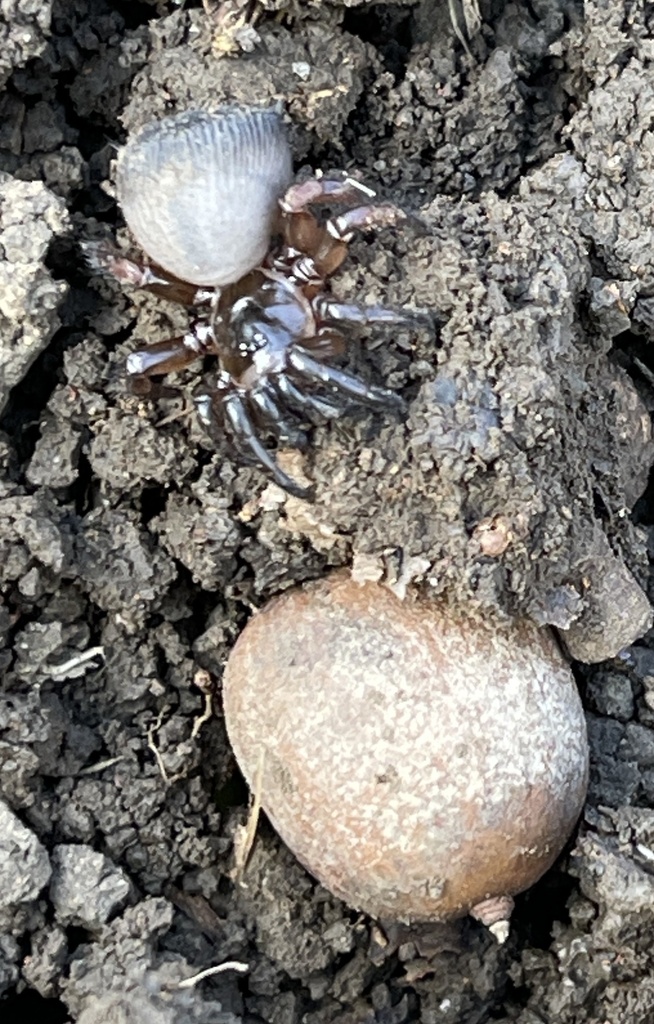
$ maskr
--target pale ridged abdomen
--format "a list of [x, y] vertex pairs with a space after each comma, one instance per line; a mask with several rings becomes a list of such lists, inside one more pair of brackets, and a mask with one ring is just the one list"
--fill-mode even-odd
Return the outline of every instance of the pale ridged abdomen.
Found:
[[118, 157], [116, 179], [118, 198], [129, 229], [146, 254], [169, 273], [194, 284], [219, 287], [234, 282], [260, 263], [267, 251], [278, 200], [292, 179], [292, 159], [281, 116], [273, 109], [226, 107], [212, 113], [200, 110], [190, 111], [149, 124], [122, 149]]

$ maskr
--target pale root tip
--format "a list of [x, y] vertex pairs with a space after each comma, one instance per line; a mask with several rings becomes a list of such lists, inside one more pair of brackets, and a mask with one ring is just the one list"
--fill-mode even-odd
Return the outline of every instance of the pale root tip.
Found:
[[503, 945], [507, 940], [510, 933], [510, 920], [502, 920], [504, 921], [499, 921], [489, 927], [488, 930], [494, 937], [499, 945]]

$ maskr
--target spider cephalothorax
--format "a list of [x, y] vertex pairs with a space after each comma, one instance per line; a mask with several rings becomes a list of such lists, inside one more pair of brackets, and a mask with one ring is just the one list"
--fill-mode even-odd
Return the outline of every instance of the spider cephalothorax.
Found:
[[[393, 391], [365, 382], [331, 363], [346, 348], [341, 324], [403, 323], [414, 315], [386, 308], [339, 302], [326, 290], [326, 282], [347, 256], [347, 244], [356, 230], [393, 225], [405, 219], [405, 213], [390, 204], [370, 204], [373, 193], [348, 177], [317, 177], [292, 185], [291, 154], [281, 118], [277, 110], [228, 107], [213, 112], [190, 111], [149, 124], [118, 154], [117, 194], [129, 228], [151, 263], [135, 263], [108, 243], [87, 243], [86, 254], [92, 265], [124, 281], [204, 311], [186, 335], [140, 349], [129, 356], [126, 368], [137, 384], [182, 369], [208, 354], [217, 356], [218, 368], [211, 386], [198, 389], [194, 396], [201, 420], [211, 434], [225, 422], [238, 445], [254, 456], [289, 493], [306, 498], [309, 492], [284, 472], [260, 436], [272, 435], [279, 444], [305, 445], [303, 425], [317, 417], [339, 416], [353, 402], [379, 408], [403, 409], [403, 402]], [[322, 224], [309, 210], [314, 203], [356, 204]]]

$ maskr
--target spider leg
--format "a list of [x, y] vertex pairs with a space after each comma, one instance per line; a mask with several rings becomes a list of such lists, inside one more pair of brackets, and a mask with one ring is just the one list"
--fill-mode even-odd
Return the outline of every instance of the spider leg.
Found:
[[334, 201], [341, 202], [359, 201], [363, 195], [368, 199], [374, 198], [376, 192], [352, 178], [345, 176], [339, 177], [314, 177], [304, 182], [292, 184], [280, 200], [280, 206], [283, 211], [289, 213], [297, 213], [303, 211], [313, 203]]
[[344, 411], [344, 403], [337, 400], [337, 396], [327, 399], [321, 396], [305, 392], [298, 388], [286, 374], [279, 374], [274, 381], [274, 386], [279, 395], [289, 402], [295, 407], [303, 411], [316, 414], [322, 419], [334, 418], [342, 415]]
[[407, 214], [399, 208], [389, 203], [381, 203], [358, 206], [330, 219], [326, 223], [327, 230], [332, 237], [340, 241], [349, 242], [357, 230], [364, 230], [394, 226], [407, 220]]
[[263, 423], [273, 432], [279, 443], [283, 444], [287, 443], [294, 447], [302, 449], [306, 447], [308, 442], [306, 433], [284, 416], [280, 407], [274, 390], [268, 383], [264, 382], [249, 391], [249, 401], [260, 412]]
[[399, 310], [377, 305], [366, 306], [355, 303], [345, 303], [334, 300], [319, 294], [313, 301], [312, 306], [314, 312], [320, 321], [346, 322], [363, 325], [377, 323], [402, 324], [411, 324], [423, 314], [407, 310]]
[[186, 335], [155, 343], [133, 352], [127, 357], [126, 368], [129, 375], [134, 378], [140, 378], [163, 375], [182, 370], [212, 350], [213, 333], [207, 324], [198, 321]]
[[288, 362], [298, 376], [312, 382], [320, 382], [360, 403], [375, 407], [394, 407], [399, 411], [404, 410], [405, 404], [400, 396], [388, 389], [365, 383], [350, 373], [316, 360], [303, 348], [296, 346], [289, 351]]
[[160, 281], [149, 267], [126, 258], [122, 252], [107, 240], [93, 241], [88, 240], [80, 243], [81, 250], [90, 269], [96, 272], [108, 274], [122, 283], [128, 283], [140, 288], [152, 283], [165, 283], [163, 277]]
[[180, 280], [157, 267], [144, 264], [128, 259], [115, 245], [106, 241], [86, 241], [81, 243], [82, 252], [89, 267], [96, 272], [105, 273], [119, 281], [153, 293], [171, 301], [186, 305], [197, 305], [209, 302], [215, 289], [203, 289], [195, 285]]
[[[356, 207], [321, 224], [308, 212], [300, 207], [299, 211], [289, 213], [283, 210], [283, 228], [286, 245], [299, 253], [292, 266], [293, 277], [302, 284], [320, 289], [326, 278], [331, 276], [346, 259], [349, 244], [356, 231], [391, 226], [412, 219], [398, 207], [386, 203], [377, 205], [371, 204]], [[320, 184], [321, 178], [304, 184]]]
[[249, 414], [243, 396], [234, 390], [221, 399], [221, 403], [227, 420], [236, 440], [246, 446], [260, 463], [268, 470], [276, 482], [289, 493], [296, 497], [311, 501], [312, 489], [303, 487], [284, 472], [256, 434], [255, 427]]

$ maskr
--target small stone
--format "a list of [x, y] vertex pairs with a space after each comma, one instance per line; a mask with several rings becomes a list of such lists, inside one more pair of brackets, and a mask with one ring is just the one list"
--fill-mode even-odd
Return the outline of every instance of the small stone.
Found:
[[634, 699], [630, 680], [627, 675], [618, 671], [598, 671], [592, 675], [587, 684], [587, 696], [590, 707], [599, 714], [609, 716], [625, 722], [630, 720], [634, 713]]
[[51, 868], [46, 850], [34, 834], [24, 826], [4, 802], [0, 802], [0, 908], [5, 908], [30, 900], [36, 899], [50, 878]]
[[50, 894], [58, 921], [63, 924], [72, 924], [96, 931], [114, 914], [124, 908], [132, 892], [130, 880], [120, 868], [116, 867], [110, 859], [86, 845], [62, 844], [55, 847], [52, 858], [53, 874], [50, 890]]
[[588, 591], [584, 594], [585, 610], [577, 620], [567, 629], [559, 631], [570, 656], [574, 659], [588, 664], [600, 662], [612, 658], [645, 634], [652, 624], [652, 609], [647, 597], [621, 559], [606, 555], [595, 567]]

